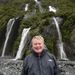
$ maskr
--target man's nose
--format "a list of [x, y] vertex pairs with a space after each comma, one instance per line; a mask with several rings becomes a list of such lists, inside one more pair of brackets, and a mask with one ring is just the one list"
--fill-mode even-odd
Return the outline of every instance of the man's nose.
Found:
[[40, 46], [38, 43], [37, 46]]

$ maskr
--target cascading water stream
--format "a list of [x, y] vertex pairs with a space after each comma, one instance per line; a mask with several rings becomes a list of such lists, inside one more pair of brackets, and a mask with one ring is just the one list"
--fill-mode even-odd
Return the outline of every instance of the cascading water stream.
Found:
[[28, 39], [27, 40], [28, 36], [28, 35], [30, 28], [24, 28], [22, 34], [21, 40], [20, 43], [16, 56], [13, 60], [16, 60], [21, 58], [22, 57], [23, 49]]
[[55, 17], [53, 17], [54, 23], [55, 23], [58, 34], [59, 42], [58, 43], [58, 47], [60, 51], [60, 59], [62, 59], [66, 60], [67, 58], [63, 48], [63, 45], [62, 38], [59, 26], [57, 21]]
[[30, 5], [26, 4], [25, 7], [25, 9], [23, 10], [27, 11], [28, 10], [28, 6]]
[[42, 14], [44, 12], [42, 6], [41, 7], [41, 2], [37, 0], [33, 0], [35, 1], [37, 6], [39, 7], [39, 10]]
[[[36, 11], [37, 10], [33, 10], [33, 11], [24, 15], [24, 18], [25, 20], [35, 15]], [[28, 11], [29, 4], [26, 4], [25, 7], [24, 11], [26, 11], [24, 12]]]
[[5, 51], [9, 37], [14, 23], [15, 22], [15, 18], [12, 18], [12, 20], [11, 18], [7, 24], [7, 28], [6, 37], [4, 44], [3, 50], [2, 53], [2, 57], [4, 57]]
[[[58, 33], [58, 37], [59, 41], [58, 43], [58, 47], [60, 51], [59, 50], [60, 55], [60, 59], [67, 60], [67, 58], [63, 48], [63, 45], [62, 38], [59, 26], [57, 21], [55, 17], [53, 17], [54, 22]], [[56, 9], [54, 7], [50, 6], [49, 7], [49, 11], [55, 13], [56, 13]]]

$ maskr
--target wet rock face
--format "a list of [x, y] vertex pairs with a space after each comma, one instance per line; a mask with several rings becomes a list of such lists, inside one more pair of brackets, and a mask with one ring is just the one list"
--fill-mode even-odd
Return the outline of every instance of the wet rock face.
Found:
[[[22, 65], [23, 67], [23, 61], [21, 60], [14, 61], [10, 59], [6, 59], [0, 58], [0, 75], [21, 75]], [[61, 74], [62, 75], [75, 75], [75, 61], [57, 61], [57, 63], [58, 63]]]
[[64, 49], [68, 58], [73, 61], [74, 59], [75, 61], [75, 29], [73, 29], [71, 33], [71, 37], [70, 37], [69, 41], [64, 42]]
[[61, 73], [61, 75], [75, 75], [75, 61], [58, 61], [58, 63]]
[[0, 75], [21, 75], [22, 66], [23, 64], [22, 65], [23, 61], [19, 60], [18, 61], [14, 61], [10, 59], [5, 59], [7, 60], [3, 59], [0, 59]]

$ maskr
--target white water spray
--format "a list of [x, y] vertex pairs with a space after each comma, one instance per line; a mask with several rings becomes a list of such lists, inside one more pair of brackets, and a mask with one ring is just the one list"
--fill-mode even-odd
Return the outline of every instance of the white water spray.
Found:
[[20, 43], [16, 56], [13, 60], [16, 60], [21, 58], [22, 57], [22, 53], [25, 45], [27, 41], [28, 36], [27, 38], [30, 28], [24, 28], [23, 30], [21, 39]]
[[37, 0], [33, 0], [38, 4], [41, 3]]
[[6, 37], [4, 44], [3, 50], [2, 53], [2, 57], [4, 57], [5, 51], [9, 37], [10, 34], [14, 23], [15, 21], [15, 19], [13, 17], [12, 20], [11, 18], [7, 24], [7, 28]]
[[49, 11], [52, 12], [56, 13], [56, 9], [54, 7], [50, 6], [49, 7]]
[[28, 6], [30, 5], [26, 4], [25, 7], [25, 9], [23, 10], [27, 11], [28, 10]]

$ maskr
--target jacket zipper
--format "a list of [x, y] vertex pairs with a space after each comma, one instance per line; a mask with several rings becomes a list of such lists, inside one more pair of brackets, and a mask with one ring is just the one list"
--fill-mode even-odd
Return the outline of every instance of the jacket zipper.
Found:
[[42, 75], [42, 73], [41, 62], [40, 56], [38, 57], [39, 67], [40, 75]]

